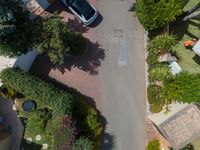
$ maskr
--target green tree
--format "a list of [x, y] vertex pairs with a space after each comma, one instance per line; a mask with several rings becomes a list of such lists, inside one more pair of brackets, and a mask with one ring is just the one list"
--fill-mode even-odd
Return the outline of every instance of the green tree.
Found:
[[56, 14], [54, 14], [51, 18], [47, 19], [43, 19], [39, 21], [37, 26], [38, 28], [38, 33], [37, 38], [36, 49], [40, 54], [45, 53], [48, 55], [52, 63], [57, 64], [55, 63], [61, 64], [65, 63], [64, 62], [65, 56], [68, 54], [78, 54], [76, 55], [83, 54], [83, 53], [85, 49], [85, 40], [82, 36], [81, 34], [73, 32], [68, 29], [67, 25], [63, 23], [62, 18], [60, 17]]
[[93, 150], [92, 141], [87, 138], [83, 137], [79, 138], [73, 145], [72, 150]]
[[161, 93], [162, 97], [163, 97], [168, 100], [176, 100], [178, 101], [191, 103], [192, 102], [197, 102], [199, 101], [200, 93], [200, 74], [190, 74], [187, 72], [183, 72], [179, 74], [172, 80], [165, 82], [164, 86]]
[[188, 1], [189, 0], [137, 0], [136, 3], [136, 15], [137, 15], [139, 20], [144, 27], [144, 28], [148, 30], [152, 30], [160, 28], [171, 22], [175, 20], [177, 16], [181, 14], [183, 8]]
[[19, 1], [7, 0], [8, 1], [1, 2], [0, 9], [0, 55], [3, 55], [12, 57], [26, 53], [30, 49], [32, 48], [34, 42], [34, 38], [33, 23], [28, 19], [27, 14], [23, 8], [19, 5]]
[[160, 150], [160, 144], [159, 140], [155, 139], [153, 140], [151, 140], [148, 144], [146, 150]]

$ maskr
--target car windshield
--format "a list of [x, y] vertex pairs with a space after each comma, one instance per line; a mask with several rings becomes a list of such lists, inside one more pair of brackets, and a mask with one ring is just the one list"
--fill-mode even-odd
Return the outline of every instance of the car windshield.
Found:
[[69, 0], [68, 2], [69, 6], [70, 4], [73, 9], [74, 7], [76, 11], [77, 10], [84, 16], [86, 20], [88, 20], [94, 15], [95, 11], [86, 0]]

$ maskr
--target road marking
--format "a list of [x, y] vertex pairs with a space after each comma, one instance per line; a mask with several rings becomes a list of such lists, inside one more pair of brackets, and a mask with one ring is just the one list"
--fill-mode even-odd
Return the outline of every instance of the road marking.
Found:
[[119, 39], [119, 58], [118, 65], [121, 66], [127, 65], [128, 57], [128, 44], [127, 39]]

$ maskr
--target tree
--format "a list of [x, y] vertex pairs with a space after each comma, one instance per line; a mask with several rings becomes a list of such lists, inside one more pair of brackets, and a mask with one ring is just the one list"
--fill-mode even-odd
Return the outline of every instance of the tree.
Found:
[[151, 140], [148, 144], [146, 150], [160, 150], [160, 144], [159, 140], [155, 139], [153, 140]]
[[136, 3], [136, 15], [137, 15], [139, 20], [144, 27], [144, 28], [148, 30], [152, 30], [164, 27], [167, 24], [175, 20], [177, 16], [181, 14], [184, 6], [185, 6], [188, 1], [189, 0], [137, 0]]
[[7, 0], [8, 1], [1, 2], [0, 9], [0, 55], [3, 55], [12, 57], [20, 55], [25, 53], [29, 51], [28, 50], [32, 48], [34, 42], [34, 38], [33, 23], [28, 19], [26, 11], [19, 6], [19, 1]]
[[37, 32], [40, 33], [37, 35], [38, 39], [37, 37], [36, 49], [40, 54], [45, 53], [47, 54], [52, 62], [53, 63], [63, 64], [64, 62], [65, 56], [68, 54], [83, 54], [85, 47], [85, 41], [81, 34], [70, 31], [66, 25], [62, 22], [62, 18], [60, 17], [56, 14], [54, 14], [51, 18], [47, 19], [43, 19], [38, 22], [38, 28]]
[[161, 93], [162, 97], [163, 97], [167, 100], [173, 100], [177, 101], [190, 103], [193, 102], [199, 102], [200, 92], [200, 74], [190, 74], [187, 72], [183, 72], [179, 74], [172, 80], [168, 81], [166, 81], [163, 88], [162, 89]]

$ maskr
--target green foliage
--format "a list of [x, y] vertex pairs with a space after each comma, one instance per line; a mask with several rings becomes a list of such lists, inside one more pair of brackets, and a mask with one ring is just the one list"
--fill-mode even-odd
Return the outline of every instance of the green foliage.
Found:
[[72, 150], [93, 150], [92, 141], [87, 138], [83, 137], [79, 138], [73, 145]]
[[23, 8], [19, 5], [19, 1], [7, 0], [8, 1], [1, 2], [0, 9], [0, 54], [3, 55], [12, 57], [26, 53], [30, 48], [32, 48], [34, 42], [34, 38], [33, 23], [28, 19], [27, 14]]
[[150, 112], [154, 113], [158, 113], [162, 111], [162, 106], [159, 104], [150, 104]]
[[48, 122], [47, 131], [49, 135], [53, 137], [53, 149], [56, 150], [62, 150], [71, 149], [73, 144], [74, 144], [76, 136], [76, 128], [74, 126], [74, 122], [73, 124], [71, 116], [67, 115], [65, 116], [54, 116], [53, 119]]
[[159, 140], [155, 139], [151, 141], [150, 141], [147, 146], [146, 150], [160, 150], [160, 144]]
[[21, 97], [22, 95], [13, 89], [12, 88], [8, 88], [2, 87], [0, 91], [0, 95], [5, 99], [13, 99], [17, 97]]
[[156, 50], [164, 49], [165, 50], [168, 52], [171, 52], [169, 51], [174, 49], [173, 48], [177, 43], [175, 36], [171, 34], [171, 35], [166, 34], [163, 34], [159, 35], [154, 38], [152, 38], [154, 39], [150, 41], [148, 45], [148, 49], [149, 51]]
[[181, 102], [186, 102], [190, 103], [193, 102], [197, 102], [199, 101], [200, 93], [200, 74], [190, 74], [187, 72], [183, 72], [179, 74], [172, 80], [167, 82], [166, 82], [163, 89], [161, 93], [164, 98], [168, 100], [177, 100]]
[[162, 66], [162, 64], [158, 62], [158, 58], [161, 51], [174, 53], [175, 51], [173, 49], [174, 47], [177, 43], [176, 39], [174, 35], [163, 34], [158, 36], [157, 36], [151, 40], [148, 44], [147, 48], [148, 52], [147, 62], [150, 68], [150, 69], [154, 67], [158, 67]]
[[168, 66], [164, 66], [162, 67], [158, 67], [152, 68], [149, 72], [149, 78], [150, 82], [159, 81], [171, 80], [173, 77], [172, 73], [170, 71]]
[[72, 32], [68, 29], [67, 25], [64, 24], [61, 17], [60, 18], [58, 14], [54, 14], [51, 18], [47, 19], [43, 19], [38, 22], [37, 28], [39, 34], [37, 36], [37, 40], [36, 49], [40, 54], [45, 53], [48, 55], [52, 63], [57, 64], [55, 63], [63, 64], [64, 62], [65, 56], [68, 54], [79, 54], [84, 52], [85, 48], [85, 41], [81, 34]]
[[71, 94], [64, 91], [55, 87], [53, 84], [47, 83], [42, 80], [27, 73], [19, 69], [15, 69], [7, 68], [0, 73], [0, 78], [5, 86], [11, 88], [36, 101], [41, 101], [50, 107], [52, 107], [55, 112], [59, 114], [66, 114], [71, 113], [72, 106], [71, 105], [73, 98]]
[[144, 28], [148, 30], [152, 30], [160, 28], [171, 22], [175, 20], [177, 16], [181, 14], [184, 6], [185, 6], [188, 1], [188, 0], [147, 0], [137, 0], [136, 3], [136, 15], [137, 15], [139, 20], [144, 27]]
[[36, 136], [34, 135], [40, 134], [45, 131], [46, 126], [48, 121], [51, 117], [51, 114], [47, 112], [41, 111], [33, 111], [35, 112], [30, 112], [30, 113], [26, 127], [26, 133], [27, 135], [31, 135]]
[[98, 149], [98, 148], [100, 145], [102, 137], [102, 132], [103, 130], [102, 125], [100, 122], [99, 117], [97, 113], [97, 110], [93, 107], [85, 102], [79, 97], [77, 97], [77, 100], [74, 106], [73, 113], [74, 120], [78, 121], [77, 122], [77, 124], [82, 130], [81, 136], [82, 135], [90, 139], [93, 143], [94, 149]]
[[149, 84], [148, 88], [147, 89], [147, 94], [148, 102], [151, 104], [161, 104], [162, 101], [159, 99], [161, 99], [160, 95], [161, 89], [161, 87], [155, 84]]

